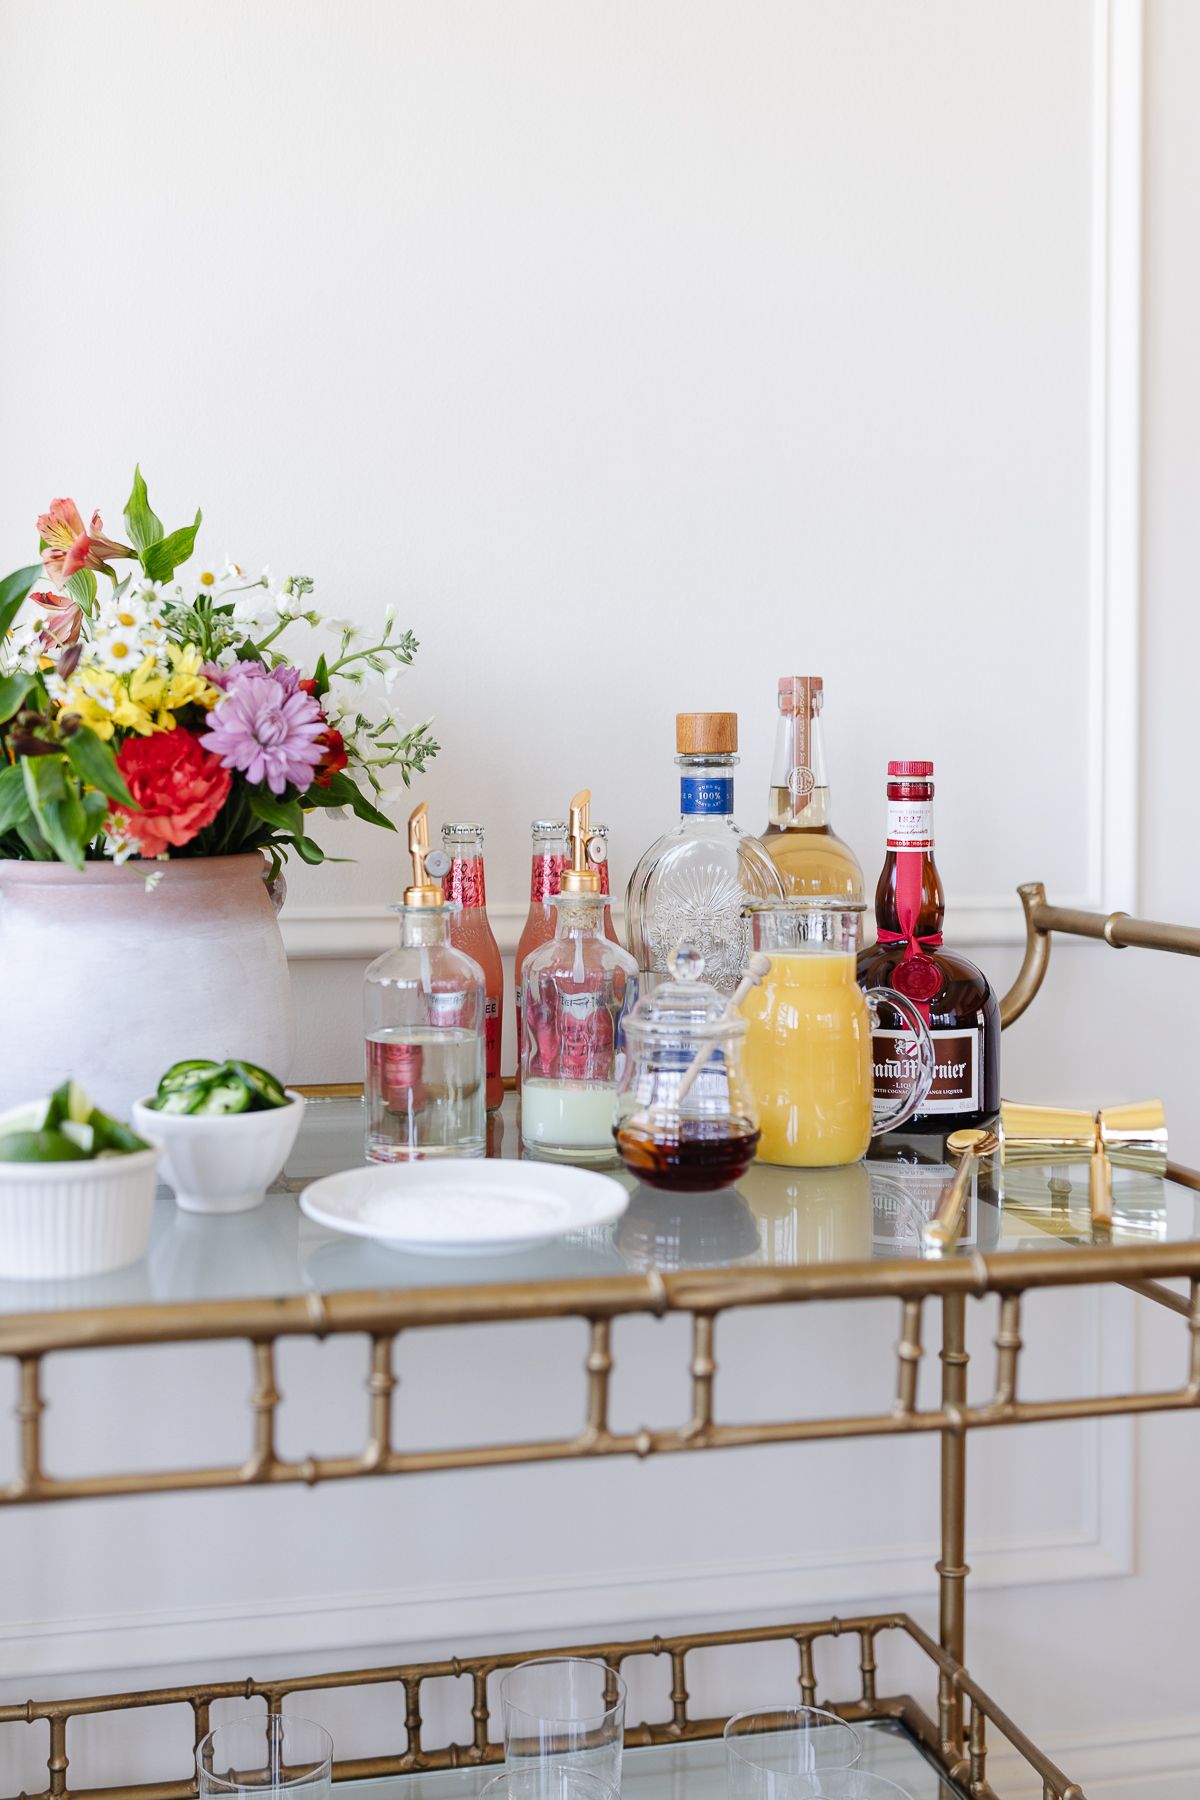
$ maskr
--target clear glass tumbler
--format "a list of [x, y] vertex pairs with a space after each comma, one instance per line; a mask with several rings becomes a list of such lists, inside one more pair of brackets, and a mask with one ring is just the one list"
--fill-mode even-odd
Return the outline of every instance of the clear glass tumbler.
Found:
[[782, 1706], [733, 1716], [725, 1728], [729, 1800], [807, 1800], [820, 1791], [811, 1777], [852, 1769], [862, 1754], [862, 1740], [856, 1731], [833, 1713], [814, 1708]]
[[500, 1687], [506, 1767], [512, 1773], [540, 1764], [552, 1764], [593, 1775], [620, 1793], [626, 1690], [619, 1674], [601, 1662], [578, 1658], [544, 1658], [517, 1665], [504, 1676]]
[[618, 1800], [617, 1790], [598, 1777], [583, 1770], [550, 1762], [532, 1764], [520, 1769], [510, 1769], [490, 1780], [481, 1792], [479, 1800]]
[[201, 1742], [196, 1753], [200, 1800], [216, 1800], [216, 1796], [253, 1796], [260, 1800], [268, 1796], [294, 1796], [296, 1800], [331, 1800], [333, 1743], [329, 1734], [321, 1726], [297, 1716], [258, 1714], [241, 1717], [212, 1730]]
[[857, 1768], [844, 1770], [830, 1770], [814, 1776], [798, 1778], [801, 1783], [796, 1800], [915, 1800], [911, 1790], [888, 1779]]

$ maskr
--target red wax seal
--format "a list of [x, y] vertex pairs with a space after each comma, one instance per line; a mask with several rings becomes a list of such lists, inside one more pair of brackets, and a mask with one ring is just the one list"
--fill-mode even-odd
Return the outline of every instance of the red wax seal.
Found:
[[942, 972], [930, 958], [918, 953], [901, 961], [892, 972], [891, 983], [901, 993], [913, 1001], [928, 1002], [938, 994], [942, 985]]

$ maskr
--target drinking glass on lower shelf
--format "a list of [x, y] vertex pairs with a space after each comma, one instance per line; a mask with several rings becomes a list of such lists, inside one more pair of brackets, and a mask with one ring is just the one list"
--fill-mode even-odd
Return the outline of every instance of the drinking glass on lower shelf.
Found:
[[734, 1715], [724, 1728], [730, 1800], [812, 1800], [812, 1795], [823, 1793], [812, 1778], [851, 1770], [862, 1754], [862, 1740], [856, 1731], [833, 1713], [814, 1708], [785, 1706]]
[[293, 1800], [331, 1800], [333, 1742], [327, 1731], [311, 1721], [291, 1715], [259, 1714], [238, 1718], [211, 1731], [196, 1749], [200, 1800], [216, 1800], [220, 1796], [253, 1796], [257, 1800], [286, 1795]]
[[618, 1674], [604, 1663], [587, 1659], [566, 1657], [537, 1659], [517, 1665], [504, 1676], [500, 1687], [506, 1767], [510, 1772], [538, 1764], [552, 1764], [593, 1775], [620, 1794], [626, 1688]]
[[913, 1800], [912, 1791], [888, 1779], [857, 1768], [845, 1770], [832, 1770], [813, 1776], [800, 1778], [801, 1787], [796, 1800]]
[[481, 1792], [479, 1800], [618, 1800], [617, 1791], [606, 1782], [588, 1772], [558, 1763], [540, 1762], [517, 1769], [510, 1769], [490, 1780]]

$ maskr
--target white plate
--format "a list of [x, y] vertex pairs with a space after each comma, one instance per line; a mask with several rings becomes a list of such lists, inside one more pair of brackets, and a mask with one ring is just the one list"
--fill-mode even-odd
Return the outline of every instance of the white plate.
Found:
[[443, 1163], [376, 1164], [321, 1179], [302, 1191], [301, 1208], [311, 1220], [332, 1230], [369, 1238], [395, 1250], [443, 1256], [465, 1256], [515, 1251], [549, 1243], [563, 1234], [609, 1224], [625, 1210], [629, 1195], [620, 1182], [607, 1175], [563, 1165], [501, 1160], [453, 1159]]

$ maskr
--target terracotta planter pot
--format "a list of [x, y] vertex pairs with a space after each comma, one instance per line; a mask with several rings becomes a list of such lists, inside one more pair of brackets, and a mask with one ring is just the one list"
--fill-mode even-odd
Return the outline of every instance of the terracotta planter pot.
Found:
[[287, 1081], [293, 1052], [294, 1024], [289, 971], [259, 854], [160, 863], [161, 879], [148, 890], [140, 865], [88, 864], [82, 874], [60, 864], [0, 860], [0, 989], [4, 1000], [0, 1057], [0, 1109], [51, 1091], [68, 1074], [79, 1080], [100, 1106], [127, 1119], [133, 1101], [153, 1091], [163, 1070], [181, 1058], [247, 1057]]

